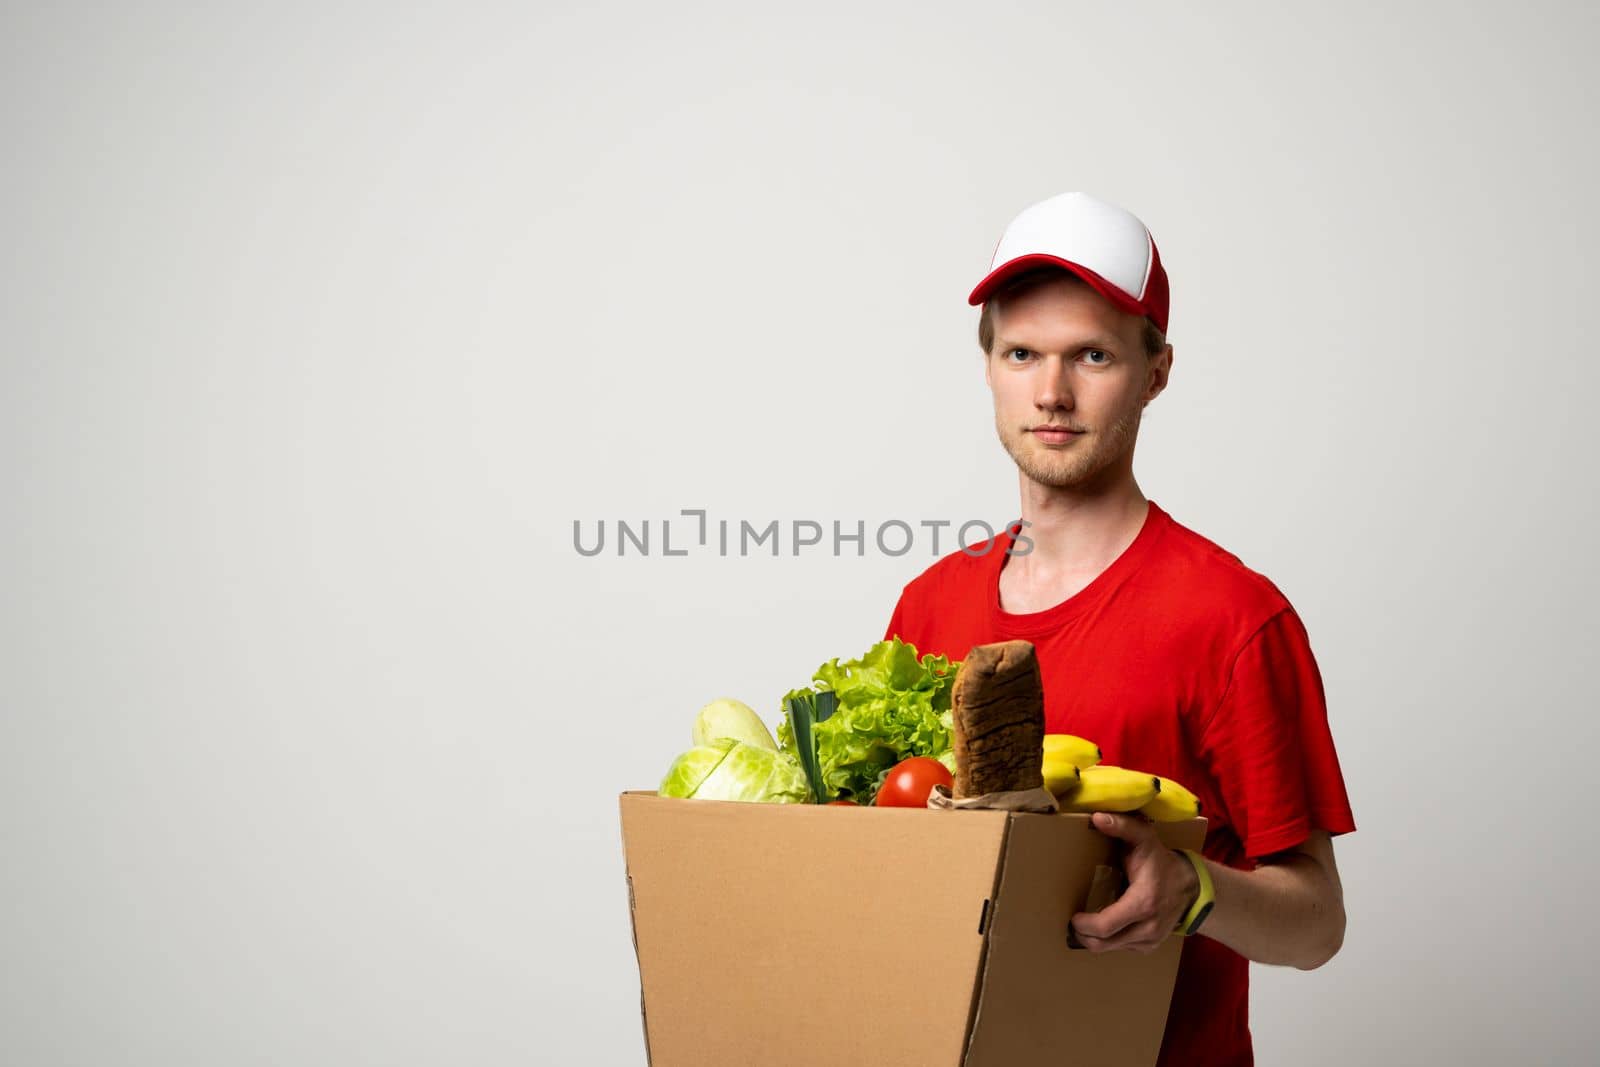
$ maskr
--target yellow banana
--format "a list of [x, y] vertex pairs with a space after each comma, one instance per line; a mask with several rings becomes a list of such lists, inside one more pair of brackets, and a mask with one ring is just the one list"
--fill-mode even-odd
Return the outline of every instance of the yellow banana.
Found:
[[1046, 754], [1043, 760], [1042, 768], [1045, 788], [1058, 797], [1077, 790], [1080, 780], [1080, 772], [1078, 767], [1064, 757]]
[[1062, 756], [1082, 770], [1097, 765], [1100, 761], [1102, 754], [1098, 746], [1083, 738], [1068, 734], [1045, 734], [1044, 739], [1044, 751], [1047, 756]]
[[1079, 788], [1062, 800], [1060, 805], [1063, 812], [1084, 813], [1097, 811], [1114, 812], [1127, 812], [1139, 810], [1159, 795], [1160, 780], [1153, 775], [1114, 766], [1098, 765], [1080, 770]]
[[1159, 777], [1160, 790], [1157, 796], [1139, 810], [1155, 821], [1180, 821], [1197, 817], [1201, 809], [1201, 803], [1196, 795], [1180, 784], [1170, 779]]

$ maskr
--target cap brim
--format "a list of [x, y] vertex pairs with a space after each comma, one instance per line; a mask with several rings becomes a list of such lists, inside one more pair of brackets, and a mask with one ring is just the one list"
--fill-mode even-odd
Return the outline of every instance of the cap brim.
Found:
[[1042, 266], [1054, 266], [1064, 268], [1079, 277], [1121, 310], [1143, 317], [1149, 312], [1136, 299], [1085, 266], [1049, 254], [1029, 254], [1014, 258], [992, 270], [969, 295], [969, 305], [978, 305], [986, 302], [1004, 282], [1021, 273]]

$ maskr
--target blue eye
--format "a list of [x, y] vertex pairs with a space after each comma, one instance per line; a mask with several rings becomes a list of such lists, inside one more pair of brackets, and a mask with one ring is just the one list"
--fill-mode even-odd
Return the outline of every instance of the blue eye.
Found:
[[1007, 357], [1013, 357], [1020, 353], [1024, 359], [1029, 355], [1028, 350], [1021, 348], [1012, 348], [1007, 353]]
[[1102, 350], [1094, 349], [1086, 350], [1085, 355], [1097, 354], [1106, 358], [1101, 362], [1096, 362], [1090, 361], [1092, 365], [1104, 365], [1111, 361], [1111, 354]]

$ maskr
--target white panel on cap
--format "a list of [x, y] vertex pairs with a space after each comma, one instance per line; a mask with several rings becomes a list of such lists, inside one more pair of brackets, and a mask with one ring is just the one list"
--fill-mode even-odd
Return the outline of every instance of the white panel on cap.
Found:
[[1011, 222], [997, 247], [990, 270], [1023, 254], [1049, 254], [1086, 266], [1141, 301], [1151, 268], [1151, 244], [1147, 230], [1132, 213], [1082, 193], [1068, 192], [1030, 206]]

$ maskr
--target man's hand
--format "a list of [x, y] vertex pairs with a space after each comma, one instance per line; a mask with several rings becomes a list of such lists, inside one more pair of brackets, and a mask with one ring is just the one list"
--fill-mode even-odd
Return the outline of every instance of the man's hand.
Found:
[[1071, 925], [1079, 941], [1093, 953], [1129, 949], [1147, 954], [1163, 943], [1192, 905], [1199, 891], [1198, 878], [1191, 863], [1162, 844], [1153, 825], [1139, 816], [1095, 812], [1091, 824], [1106, 835], [1129, 843], [1123, 862], [1130, 883], [1120, 899], [1098, 913], [1081, 912], [1072, 917]]
[[[1318, 829], [1299, 845], [1260, 858], [1252, 871], [1206, 861], [1217, 896], [1203, 933], [1252, 961], [1310, 970], [1321, 966], [1339, 952], [1346, 931], [1343, 895], [1329, 832]], [[1095, 953], [1123, 949], [1151, 952], [1165, 940], [1196, 898], [1199, 882], [1190, 862], [1160, 844], [1154, 826], [1138, 815], [1093, 814], [1095, 828], [1130, 845], [1123, 860], [1130, 884], [1120, 899], [1099, 913], [1079, 913], [1070, 921], [1080, 943]]]

